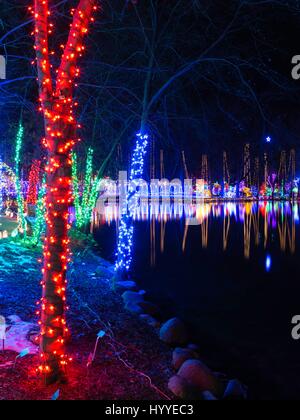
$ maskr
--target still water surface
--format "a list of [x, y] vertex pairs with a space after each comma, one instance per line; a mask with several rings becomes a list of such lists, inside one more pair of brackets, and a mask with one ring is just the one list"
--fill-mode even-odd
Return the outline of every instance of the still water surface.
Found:
[[[167, 315], [178, 314], [189, 324], [196, 341], [200, 343], [204, 357], [214, 365], [216, 370], [226, 370], [232, 376], [237, 376], [250, 386], [251, 394], [257, 398], [300, 398], [300, 343], [291, 339], [291, 318], [300, 312], [300, 277], [298, 273], [300, 266], [299, 217], [300, 205], [290, 203], [263, 203], [240, 203], [206, 204], [185, 207], [179, 204], [165, 205], [154, 203], [142, 206], [135, 217], [135, 229], [133, 273], [140, 286], [150, 292], [153, 300], [158, 301]], [[105, 257], [113, 261], [116, 245], [116, 234], [119, 216], [118, 206], [107, 206], [104, 214], [95, 216], [94, 233]], [[196, 217], [198, 225], [188, 225], [186, 217]]]

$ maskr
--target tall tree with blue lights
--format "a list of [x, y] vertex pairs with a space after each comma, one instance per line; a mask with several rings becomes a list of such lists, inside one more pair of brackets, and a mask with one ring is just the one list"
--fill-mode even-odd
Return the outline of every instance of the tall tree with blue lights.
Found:
[[69, 226], [69, 214], [68, 210], [73, 200], [71, 186], [71, 152], [78, 140], [77, 130], [79, 127], [74, 114], [75, 103], [74, 96], [75, 81], [80, 72], [77, 63], [84, 50], [83, 42], [88, 30], [89, 23], [94, 20], [93, 13], [97, 8], [97, 0], [80, 0], [77, 9], [72, 10], [73, 20], [66, 45], [61, 46], [63, 51], [55, 80], [53, 76], [53, 68], [51, 64], [48, 37], [53, 31], [53, 25], [49, 23], [50, 13], [47, 0], [35, 0], [34, 8], [30, 8], [35, 20], [35, 43], [39, 88], [40, 110], [43, 114], [45, 127], [45, 136], [43, 144], [47, 151], [48, 162], [46, 168], [46, 219], [47, 225], [44, 252], [43, 276], [42, 283], [43, 293], [40, 305], [40, 325], [41, 329], [40, 344], [41, 363], [38, 370], [45, 376], [46, 384], [65, 379], [65, 367], [70, 359], [66, 353], [65, 342], [68, 331], [65, 314], [67, 309], [66, 302], [67, 267], [70, 260], [70, 248], [68, 234]]

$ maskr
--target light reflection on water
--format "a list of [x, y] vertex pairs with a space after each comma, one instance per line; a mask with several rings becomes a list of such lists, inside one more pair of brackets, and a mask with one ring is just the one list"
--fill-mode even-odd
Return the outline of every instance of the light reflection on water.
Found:
[[[297, 277], [300, 245], [299, 204], [280, 202], [244, 202], [220, 204], [208, 203], [186, 208], [179, 204], [170, 205], [154, 203], [143, 207], [135, 219], [144, 221], [136, 222], [133, 274], [140, 288], [147, 291], [153, 299], [169, 317], [176, 315], [189, 323], [195, 341], [202, 343], [209, 360], [212, 352], [217, 355], [217, 361], [225, 360], [224, 365], [234, 366], [233, 375], [241, 376], [248, 385], [255, 389], [261, 398], [270, 399], [268, 393], [278, 399], [300, 396], [299, 379], [299, 346], [291, 338], [291, 320], [299, 308], [300, 284]], [[118, 206], [106, 207], [103, 215], [95, 213], [95, 236], [108, 257], [114, 258], [116, 232], [119, 216]], [[191, 226], [185, 222], [185, 214], [197, 216], [200, 226]]]
[[[236, 202], [216, 203], [184, 204], [180, 202], [164, 203], [155, 201], [142, 203], [137, 209], [133, 219], [137, 222], [148, 222], [150, 226], [150, 252], [151, 266], [155, 265], [157, 248], [157, 242], [160, 248], [160, 253], [164, 252], [165, 244], [166, 227], [168, 223], [179, 221], [185, 221], [182, 236], [182, 251], [185, 252], [190, 229], [200, 228], [202, 248], [208, 248], [210, 232], [218, 221], [222, 223], [222, 230], [219, 237], [226, 252], [230, 240], [235, 240], [235, 233], [237, 229], [241, 229], [243, 236], [244, 258], [250, 259], [251, 245], [262, 246], [266, 250], [270, 242], [275, 237], [282, 252], [288, 252], [294, 255], [296, 248], [296, 227], [299, 223], [299, 204], [288, 202]], [[98, 229], [102, 225], [111, 225], [116, 223], [117, 227], [120, 214], [119, 205], [115, 204], [106, 206], [100, 215], [96, 208], [93, 218], [92, 230]], [[192, 226], [186, 221], [190, 218], [196, 218], [198, 226]], [[266, 262], [266, 270], [270, 270], [271, 261], [269, 258]], [[157, 225], [161, 227], [157, 233]]]

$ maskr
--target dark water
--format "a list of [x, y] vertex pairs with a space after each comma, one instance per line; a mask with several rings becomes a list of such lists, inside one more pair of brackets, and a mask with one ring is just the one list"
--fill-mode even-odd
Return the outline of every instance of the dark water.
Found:
[[[287, 203], [246, 203], [242, 204], [230, 203], [222, 205], [203, 204], [197, 207], [185, 209], [187, 213], [196, 215], [199, 225], [191, 226], [186, 224], [184, 209], [180, 206], [159, 206], [145, 207], [136, 222], [133, 272], [140, 286], [150, 292], [153, 300], [158, 301], [168, 315], [178, 314], [188, 322], [194, 337], [199, 343], [205, 359], [217, 370], [225, 371], [231, 376], [237, 376], [250, 386], [250, 395], [255, 398], [286, 399], [300, 399], [300, 341], [294, 341], [291, 336], [292, 325], [291, 321], [294, 315], [300, 314], [300, 278], [298, 271], [300, 267], [299, 218], [300, 206]], [[113, 259], [116, 242], [116, 220], [118, 216], [118, 209], [107, 208], [107, 214], [101, 217], [95, 230], [96, 236], [106, 258]]]

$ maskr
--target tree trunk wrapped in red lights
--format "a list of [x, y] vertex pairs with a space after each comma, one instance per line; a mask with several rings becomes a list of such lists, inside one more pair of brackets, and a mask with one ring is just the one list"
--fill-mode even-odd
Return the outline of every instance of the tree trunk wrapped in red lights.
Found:
[[65, 366], [69, 360], [65, 348], [65, 339], [68, 332], [65, 315], [66, 309], [66, 278], [67, 266], [70, 259], [70, 252], [68, 235], [69, 223], [69, 214], [68, 209], [72, 202], [71, 179], [71, 164], [70, 153], [77, 141], [76, 132], [78, 125], [73, 113], [74, 104], [73, 97], [73, 90], [75, 86], [75, 78], [80, 74], [76, 64], [84, 49], [83, 45], [83, 38], [87, 33], [89, 22], [93, 21], [92, 13], [96, 8], [96, 0], [80, 0], [77, 10], [72, 10], [73, 20], [66, 46], [62, 46], [63, 52], [60, 66], [56, 72], [56, 83], [55, 88], [52, 76], [52, 68], [49, 57], [50, 53], [48, 47], [48, 34], [52, 32], [52, 26], [48, 21], [50, 14], [48, 7], [48, 0], [35, 0], [35, 6], [33, 12], [35, 19], [35, 46], [37, 61], [41, 110], [44, 116], [46, 133], [43, 143], [47, 150], [48, 155], [47, 174], [46, 214], [47, 228], [44, 249], [43, 281], [42, 279], [43, 294], [40, 304], [41, 308], [39, 312], [40, 316], [41, 335], [40, 339], [41, 359], [40, 372], [44, 374], [48, 384], [65, 378]]

